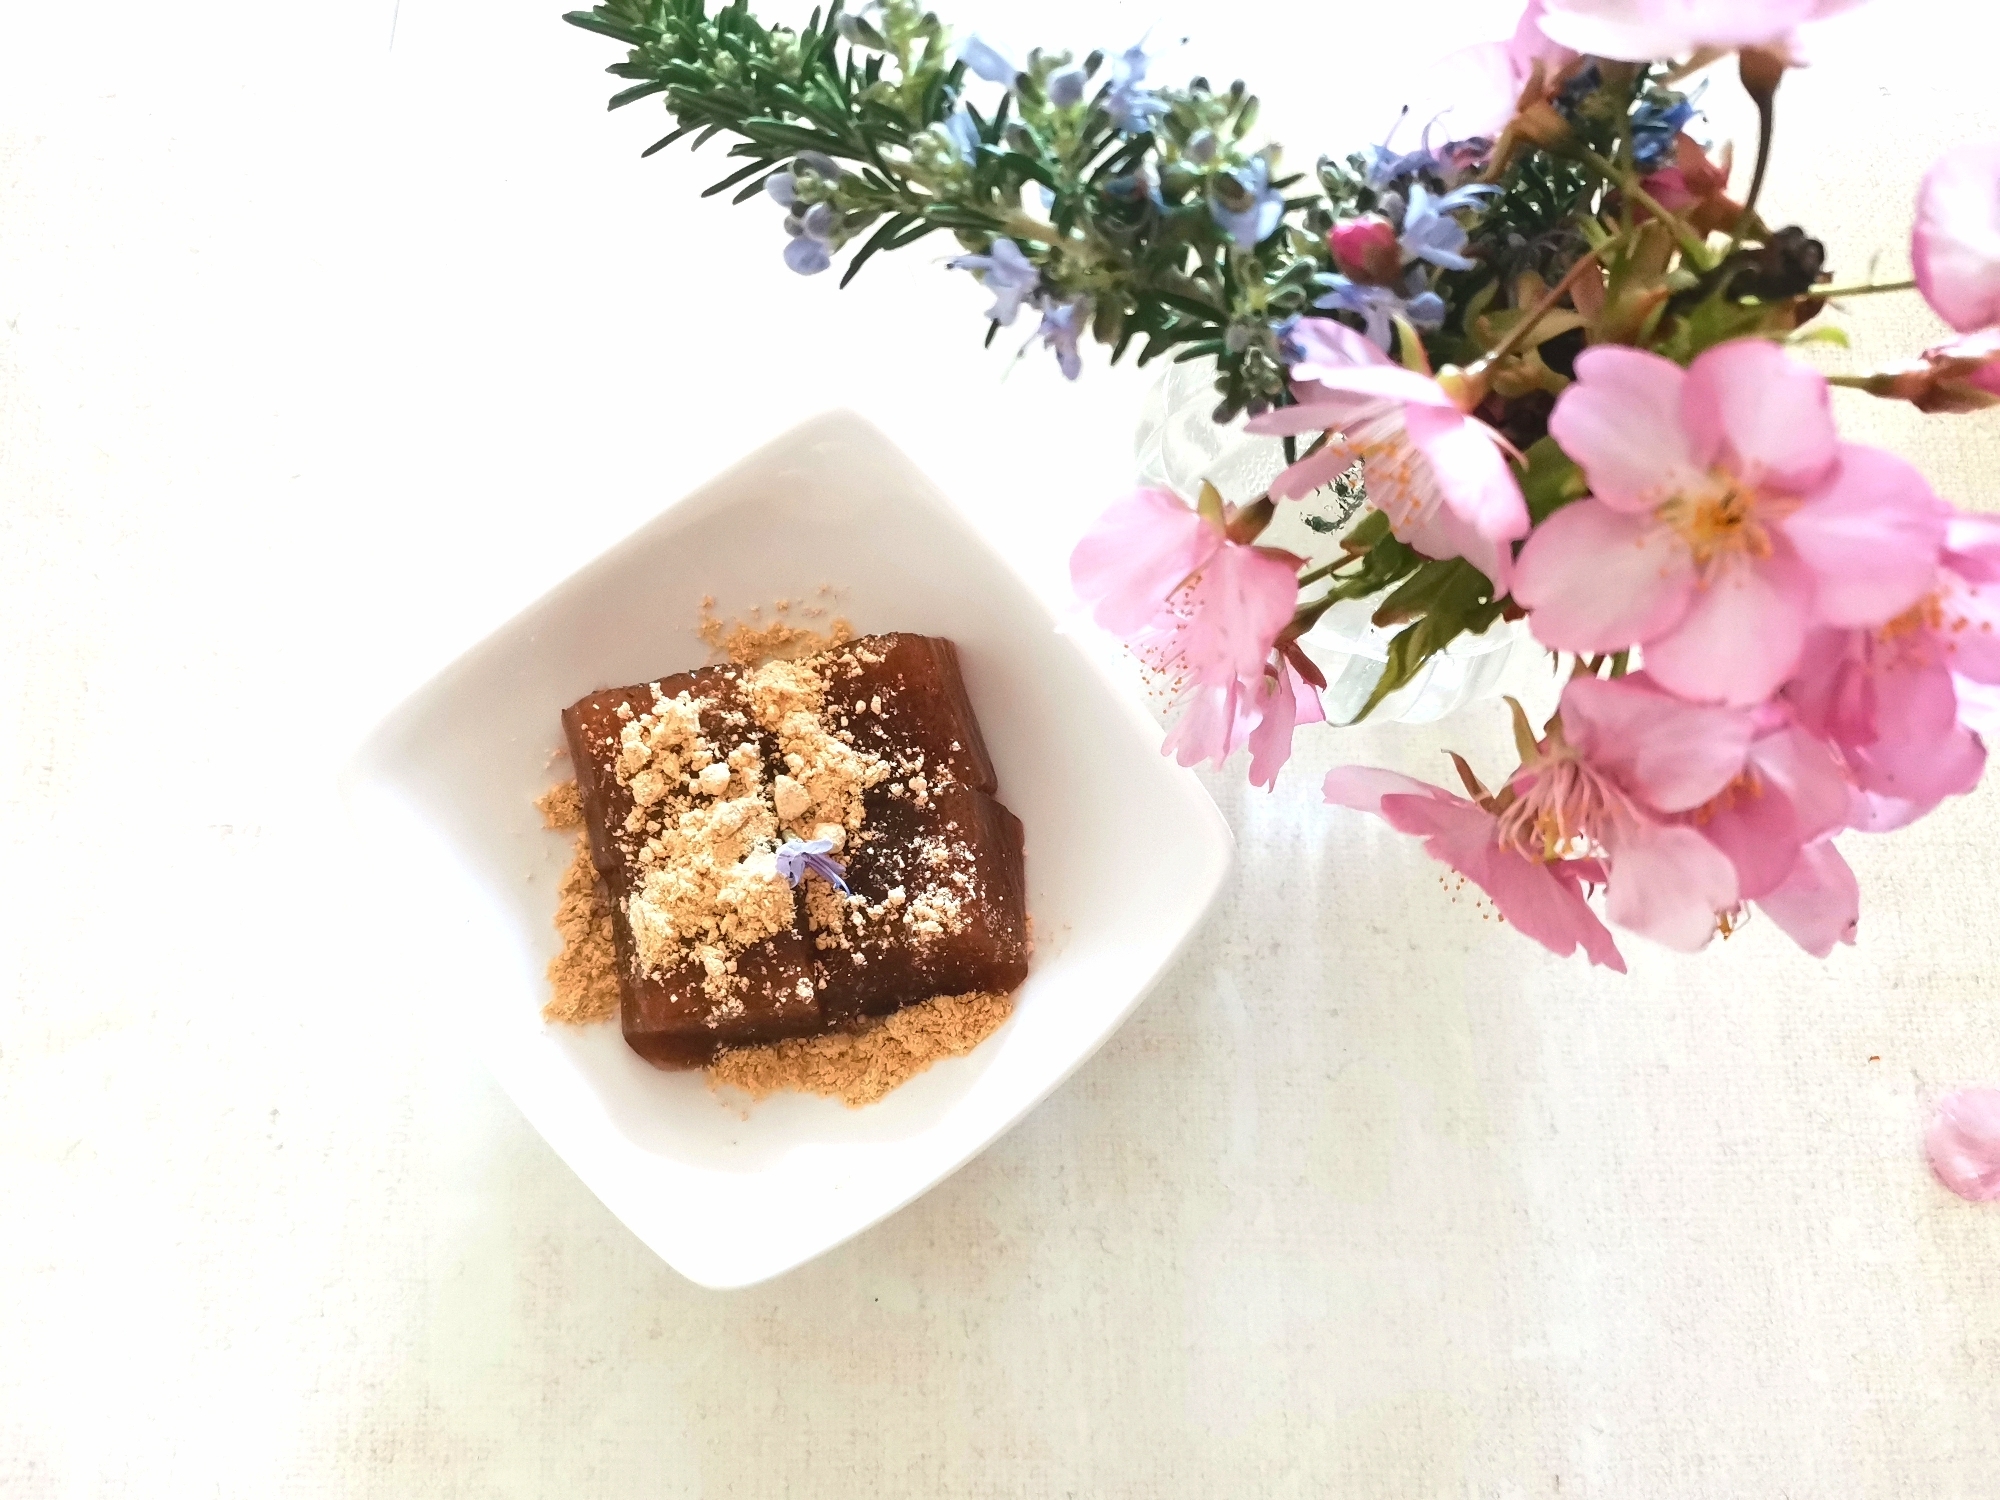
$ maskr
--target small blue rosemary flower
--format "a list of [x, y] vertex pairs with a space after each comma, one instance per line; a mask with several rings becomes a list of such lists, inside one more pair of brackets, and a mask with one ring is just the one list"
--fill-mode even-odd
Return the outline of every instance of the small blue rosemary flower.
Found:
[[804, 840], [792, 839], [781, 845], [775, 852], [776, 871], [795, 889], [801, 884], [807, 873], [815, 874], [845, 895], [849, 893], [843, 863], [830, 857], [833, 846], [830, 840]]
[[1640, 171], [1648, 173], [1670, 164], [1675, 155], [1678, 136], [1698, 112], [1695, 101], [1699, 94], [1698, 89], [1695, 96], [1666, 100], [1643, 101], [1633, 113], [1630, 126], [1633, 162]]
[[1001, 52], [975, 34], [967, 37], [959, 50], [959, 58], [972, 73], [985, 80], [1012, 88], [1020, 72], [1019, 68]]
[[1461, 254], [1468, 242], [1467, 232], [1450, 214], [1480, 208], [1485, 197], [1498, 196], [1500, 189], [1487, 185], [1466, 186], [1440, 196], [1433, 196], [1420, 180], [1412, 183], [1399, 241], [1408, 256], [1450, 270], [1469, 270], [1477, 263]]
[[1045, 346], [1054, 350], [1059, 366], [1065, 378], [1074, 381], [1079, 377], [1081, 369], [1078, 341], [1088, 324], [1091, 308], [1090, 300], [1084, 295], [1062, 300], [1045, 294], [1039, 304], [1043, 317], [1038, 333]]
[[996, 299], [987, 316], [993, 322], [1005, 326], [1014, 323], [1022, 305], [1039, 290], [1040, 273], [1011, 238], [994, 239], [989, 254], [960, 256], [948, 262], [949, 268], [971, 270]]
[[1426, 146], [1408, 154], [1397, 151], [1384, 144], [1370, 144], [1363, 151], [1365, 181], [1369, 187], [1379, 192], [1404, 179], [1437, 170], [1439, 163]]
[[870, 3], [839, 15], [836, 28], [843, 39], [851, 45], [878, 50], [887, 50], [889, 45], [881, 30], [875, 23], [875, 16], [881, 12], [878, 5]]
[[1254, 157], [1235, 173], [1219, 175], [1211, 184], [1210, 203], [1211, 216], [1238, 247], [1253, 250], [1277, 229], [1284, 212], [1284, 194], [1270, 187], [1269, 163], [1264, 157]]
[[1073, 107], [1081, 102], [1085, 92], [1088, 76], [1081, 67], [1071, 67], [1058, 72], [1048, 79], [1046, 89], [1049, 100], [1055, 107], [1065, 109]]
[[1324, 276], [1318, 280], [1327, 293], [1313, 303], [1317, 309], [1349, 313], [1361, 319], [1365, 336], [1386, 352], [1394, 349], [1393, 320], [1400, 316], [1418, 330], [1433, 331], [1443, 325], [1446, 309], [1443, 299], [1425, 285], [1422, 271], [1413, 267], [1401, 294], [1394, 288], [1371, 283], [1357, 282], [1343, 276]]
[[1138, 134], [1150, 129], [1154, 118], [1167, 112], [1168, 106], [1155, 95], [1141, 88], [1150, 62], [1143, 41], [1127, 49], [1114, 60], [1112, 80], [1101, 105], [1116, 128], [1124, 134]]
[[[786, 266], [800, 275], [814, 275], [826, 271], [831, 266], [831, 248], [826, 242], [802, 233], [789, 240], [783, 253]], [[796, 221], [788, 221], [788, 227]]]
[[968, 164], [974, 162], [981, 140], [977, 127], [968, 113], [961, 108], [948, 116], [939, 127], [961, 160]]

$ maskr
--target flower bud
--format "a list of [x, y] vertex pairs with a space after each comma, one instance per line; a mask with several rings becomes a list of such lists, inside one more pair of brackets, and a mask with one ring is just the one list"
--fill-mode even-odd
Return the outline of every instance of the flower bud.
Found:
[[779, 205], [790, 208], [796, 200], [796, 180], [790, 172], [779, 172], [766, 179], [764, 186], [767, 195]]
[[1050, 103], [1058, 108], [1071, 108], [1082, 101], [1087, 77], [1082, 69], [1071, 68], [1057, 73], [1048, 80], [1047, 93]]
[[804, 232], [819, 240], [828, 240], [839, 226], [839, 215], [832, 205], [822, 202], [812, 205], [804, 215], [802, 221]]
[[1338, 269], [1352, 280], [1382, 285], [1393, 284], [1401, 276], [1404, 258], [1394, 225], [1378, 214], [1340, 220], [1328, 234], [1328, 243]]

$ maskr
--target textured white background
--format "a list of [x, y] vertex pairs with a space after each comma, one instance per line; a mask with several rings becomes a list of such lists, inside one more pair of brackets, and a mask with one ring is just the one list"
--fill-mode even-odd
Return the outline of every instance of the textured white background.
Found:
[[[405, 0], [393, 52], [388, 5], [109, 4], [0, 11], [0, 1493], [17, 1496], [891, 1496], [1988, 1497], [2000, 1489], [2000, 1215], [1945, 1196], [1917, 1155], [1928, 1099], [1952, 1083], [2000, 1078], [1999, 793], [1989, 788], [1903, 835], [1849, 844], [1868, 896], [1861, 947], [1815, 965], [1763, 923], [1698, 959], [1630, 945], [1630, 980], [1555, 961], [1451, 899], [1414, 846], [1315, 803], [1316, 772], [1355, 757], [1436, 773], [1448, 739], [1499, 768], [1501, 717], [1310, 738], [1275, 796], [1212, 780], [1244, 849], [1235, 887], [1174, 977], [1080, 1076], [993, 1150], [888, 1224], [779, 1283], [732, 1296], [698, 1292], [658, 1264], [581, 1188], [369, 949], [367, 865], [346, 862], [329, 777], [371, 718], [482, 632], [704, 476], [802, 415], [845, 400], [888, 427], [1053, 595], [1076, 528], [1124, 482], [1142, 378], [1093, 367], [1077, 388], [978, 348], [978, 290], [918, 252], [840, 293], [782, 272], [775, 210], [695, 202], [718, 158], [635, 157], [661, 127], [652, 107], [604, 116], [611, 46], [556, 24], [557, 0]], [[1998, 127], [1986, 4], [1879, 0], [1786, 93], [1770, 210], [1822, 233], [1845, 272], [1903, 274], [1910, 193], [1937, 148]], [[1247, 0], [1155, 33], [1194, 39], [1172, 71], [1250, 76], [1299, 159], [1379, 133], [1423, 58], [1508, 20], [1505, 0], [1338, 9]], [[1853, 397], [1840, 410], [1855, 436], [1902, 445], [1956, 498], [1991, 506], [2000, 417], [1928, 421]], [[1124, 43], [1155, 5], [967, 6], [1000, 39]], [[1914, 351], [1936, 328], [1909, 302], [1856, 307], [1857, 358]]]

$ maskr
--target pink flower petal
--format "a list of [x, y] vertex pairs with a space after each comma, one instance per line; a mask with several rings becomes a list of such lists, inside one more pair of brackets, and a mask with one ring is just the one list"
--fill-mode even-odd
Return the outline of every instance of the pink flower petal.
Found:
[[1854, 944], [1859, 920], [1859, 887], [1851, 869], [1829, 839], [1803, 849], [1790, 877], [1779, 888], [1759, 898], [1756, 905], [1809, 954], [1824, 959], [1837, 944]]
[[1740, 339], [1711, 348], [1690, 365], [1679, 411], [1696, 463], [1704, 468], [1723, 467], [1754, 484], [1772, 486], [1790, 493], [1805, 493], [1825, 480], [1839, 458], [1839, 446], [1826, 379], [1764, 339]]
[[1712, 568], [1683, 619], [1672, 630], [1645, 644], [1644, 663], [1648, 674], [1671, 692], [1689, 699], [1749, 706], [1769, 698], [1792, 673], [1800, 660], [1812, 598], [1812, 574], [1782, 545], [1767, 558]]
[[1802, 849], [1837, 831], [1846, 821], [1854, 795], [1843, 767], [1824, 743], [1797, 726], [1781, 723], [1751, 744], [1746, 776], [1696, 812], [1691, 823], [1730, 858], [1737, 870], [1740, 896], [1746, 900], [1760, 898], [1782, 885], [1795, 869]]
[[1331, 483], [1353, 466], [1354, 452], [1341, 442], [1330, 440], [1325, 446], [1284, 470], [1271, 485], [1269, 493], [1272, 499], [1281, 501], [1301, 498]]
[[1161, 753], [1172, 756], [1182, 766], [1191, 767], [1205, 762], [1220, 767], [1246, 742], [1254, 714], [1248, 710], [1247, 695], [1239, 683], [1231, 681], [1216, 685], [1196, 684], [1182, 696], [1179, 715], [1164, 739]]
[[1584, 653], [1618, 651], [1655, 638], [1682, 621], [1694, 599], [1696, 574], [1688, 552], [1672, 533], [1645, 517], [1623, 514], [1588, 498], [1565, 507], [1535, 529], [1516, 560], [1512, 591], [1515, 601], [1532, 612], [1530, 626], [1539, 641], [1554, 650]]
[[1736, 871], [1740, 899], [1755, 900], [1781, 887], [1795, 868], [1806, 842], [1802, 821], [1791, 799], [1777, 787], [1766, 787], [1753, 794], [1747, 792], [1721, 797], [1713, 809], [1704, 809], [1692, 825], [1728, 857]]
[[1732, 50], [1739, 47], [1788, 43], [1793, 27], [1820, 14], [1829, 0], [1551, 0], [1541, 26], [1546, 34], [1565, 45], [1592, 56], [1636, 62], [1677, 58], [1703, 49]]
[[1926, 1150], [1934, 1172], [1944, 1186], [1967, 1201], [2000, 1201], [2000, 1089], [1976, 1088], [1957, 1091], [1939, 1102], [1933, 1121], [1926, 1134]]
[[[1946, 544], [1954, 571], [1971, 583], [2000, 582], [2000, 517], [1958, 512], [1948, 519]], [[2000, 330], [1995, 330], [1995, 337], [2000, 337]]]
[[1303, 351], [1300, 363], [1317, 368], [1335, 368], [1351, 366], [1374, 366], [1401, 368], [1363, 334], [1331, 318], [1306, 317], [1295, 324], [1290, 335], [1291, 342]]
[[1395, 404], [1371, 400], [1355, 402], [1316, 391], [1301, 393], [1300, 404], [1274, 409], [1250, 420], [1246, 425], [1246, 431], [1259, 436], [1299, 436], [1339, 430], [1352, 420]]
[[1752, 715], [1744, 710], [1685, 702], [1661, 690], [1641, 676], [1610, 681], [1586, 676], [1571, 679], [1561, 698], [1563, 732], [1593, 769], [1610, 776], [1622, 789], [1660, 813], [1674, 813], [1695, 809], [1712, 800], [1743, 773], [1755, 729]]
[[1819, 623], [1853, 626], [1882, 625], [1916, 604], [1933, 587], [1949, 514], [1918, 471], [1894, 454], [1861, 445], [1840, 444], [1838, 465], [1829, 482], [1780, 523], [1802, 561], [1815, 573], [1814, 612]]
[[1444, 789], [1408, 776], [1375, 767], [1350, 765], [1332, 769], [1323, 781], [1323, 797], [1330, 804], [1382, 816], [1382, 798], [1394, 795], [1432, 796], [1461, 801]]
[[1661, 356], [1625, 347], [1601, 346], [1585, 350], [1575, 361], [1577, 381], [1561, 395], [1551, 416], [1550, 431], [1563, 451], [1583, 468], [1596, 499], [1621, 511], [1649, 510], [1666, 495], [1694, 486], [1704, 477], [1692, 454], [1680, 422], [1681, 394], [1688, 373]]
[[2000, 684], [2000, 578], [1985, 580], [1968, 579], [1960, 570], [1964, 560], [1961, 554], [1953, 554], [1946, 559], [1945, 588], [1941, 591], [1940, 604], [1942, 619], [1934, 634], [1953, 670], [1979, 684]]
[[1496, 542], [1515, 541], [1529, 534], [1530, 518], [1519, 486], [1492, 429], [1451, 409], [1412, 407], [1406, 413], [1406, 430], [1411, 442], [1426, 456], [1436, 474], [1446, 505], [1483, 537]]
[[1909, 826], [1929, 813], [1935, 805], [1909, 802], [1885, 797], [1857, 789], [1845, 821], [1855, 832], [1872, 833], [1893, 832]]
[[1414, 521], [1396, 525], [1393, 533], [1424, 556], [1436, 559], [1463, 558], [1476, 568], [1493, 584], [1496, 598], [1511, 592], [1513, 548], [1509, 545], [1483, 536], [1469, 523], [1448, 506], [1440, 504], [1427, 513], [1420, 513]]
[[1750, 766], [1759, 783], [1782, 793], [1791, 802], [1803, 842], [1813, 842], [1841, 828], [1851, 800], [1851, 788], [1841, 763], [1824, 742], [1796, 725], [1760, 737], [1751, 747]]
[[1382, 799], [1383, 817], [1400, 831], [1423, 838], [1426, 853], [1457, 870], [1483, 889], [1503, 919], [1559, 956], [1567, 957], [1581, 947], [1593, 963], [1624, 972], [1625, 966], [1608, 931], [1590, 909], [1573, 872], [1524, 858], [1497, 845], [1495, 817], [1476, 804], [1444, 794], [1430, 796], [1390, 795]]
[[1105, 511], [1072, 552], [1071, 579], [1079, 598], [1095, 603], [1094, 617], [1106, 630], [1127, 639], [1152, 623], [1171, 593], [1223, 546], [1223, 536], [1190, 507], [1166, 490], [1141, 489], [1115, 503]]
[[1268, 679], [1257, 701], [1258, 721], [1246, 739], [1251, 756], [1248, 778], [1252, 785], [1273, 789], [1277, 776], [1292, 754], [1294, 728], [1301, 723], [1324, 722], [1324, 710], [1316, 690], [1301, 678], [1288, 662], [1281, 662], [1275, 681]]
[[1610, 843], [1610, 876], [1606, 894], [1606, 913], [1612, 922], [1678, 951], [1695, 952], [1706, 946], [1717, 930], [1717, 915], [1736, 907], [1739, 897], [1734, 867], [1728, 858], [1698, 833], [1689, 828], [1645, 823], [1617, 828]]
[[1323, 391], [1457, 410], [1455, 404], [1434, 379], [1396, 365], [1321, 365], [1308, 360], [1297, 363], [1292, 369], [1295, 379], [1310, 379]]
[[1938, 315], [1960, 333], [1970, 333], [2000, 323], [2000, 141], [1966, 142], [1944, 154], [1926, 176], [1920, 190], [1911, 254], [1919, 287]]
[[1974, 789], [1983, 774], [1986, 754], [1980, 739], [1959, 723], [1956, 685], [1948, 669], [1937, 662], [1900, 663], [1872, 674], [1875, 735], [1871, 738], [1842, 745], [1858, 785], [1882, 796], [1928, 806]]
[[1188, 594], [1178, 641], [1182, 663], [1192, 679], [1209, 685], [1232, 681], [1259, 682], [1278, 635], [1291, 622], [1298, 595], [1298, 560], [1288, 555], [1228, 542], [1207, 562]]

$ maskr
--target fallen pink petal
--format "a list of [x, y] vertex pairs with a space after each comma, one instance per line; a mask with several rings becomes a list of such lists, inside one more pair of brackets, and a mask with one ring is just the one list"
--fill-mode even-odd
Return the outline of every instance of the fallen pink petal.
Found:
[[1938, 1180], [1951, 1191], [1972, 1202], [2000, 1201], [2000, 1089], [1985, 1087], [1959, 1090], [1938, 1101], [1925, 1141], [1928, 1158]]

